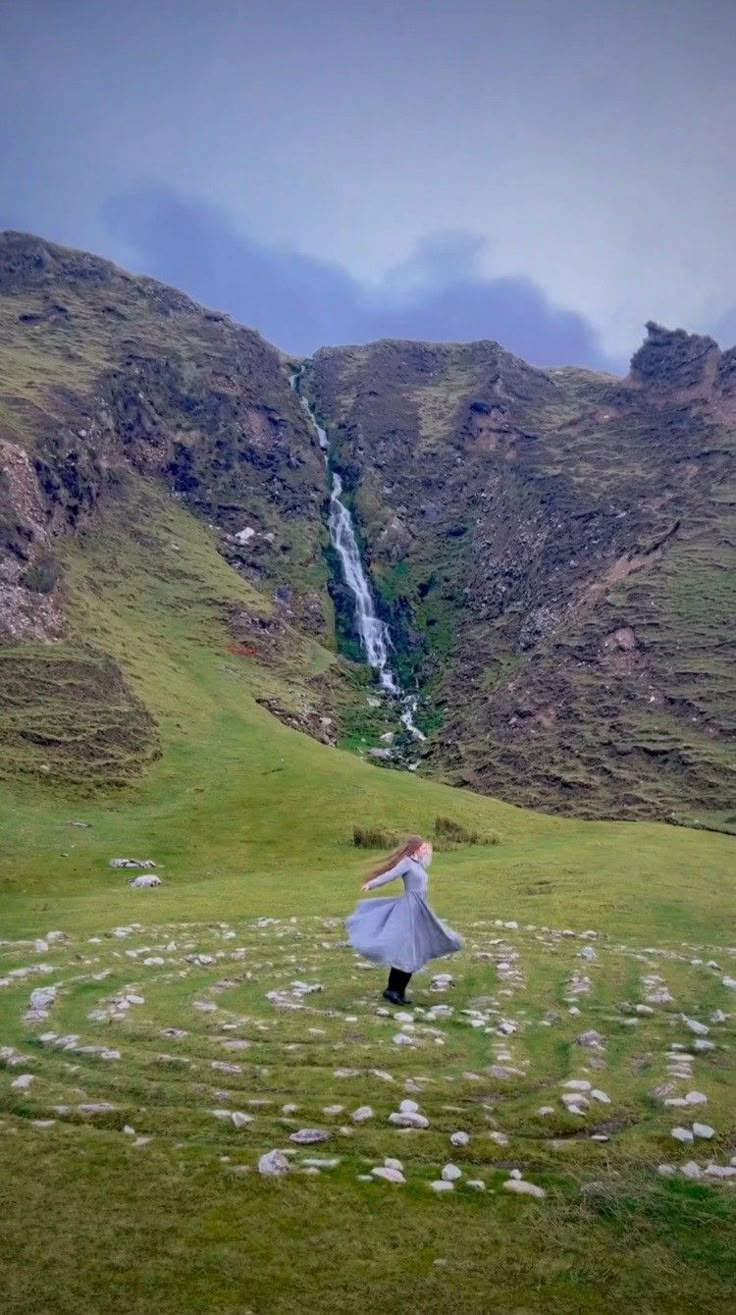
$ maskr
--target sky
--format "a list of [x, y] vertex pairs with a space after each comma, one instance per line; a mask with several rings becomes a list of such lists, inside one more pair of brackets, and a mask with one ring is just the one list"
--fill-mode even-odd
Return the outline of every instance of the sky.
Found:
[[736, 341], [736, 168], [736, 0], [124, 0], [0, 0], [0, 224], [96, 252], [136, 271], [160, 278], [251, 325], [289, 352], [311, 352], [321, 345], [395, 336], [455, 340], [492, 338], [538, 365], [581, 364], [624, 370], [648, 320], [714, 334], [725, 347]]

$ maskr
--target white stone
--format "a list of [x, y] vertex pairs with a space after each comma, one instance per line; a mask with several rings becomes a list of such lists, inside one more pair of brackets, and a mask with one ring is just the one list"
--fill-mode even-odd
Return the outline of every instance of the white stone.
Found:
[[486, 1184], [481, 1180], [466, 1180], [466, 1186], [470, 1189], [483, 1192], [486, 1190]]
[[392, 1113], [389, 1117], [389, 1121], [392, 1125], [403, 1128], [425, 1129], [429, 1127], [429, 1121], [426, 1117], [416, 1113]]
[[736, 1176], [736, 1166], [731, 1165], [727, 1166], [721, 1166], [713, 1164], [709, 1164], [706, 1168], [705, 1172], [708, 1176], [723, 1179], [730, 1179]]
[[[374, 1110], [368, 1105], [360, 1107], [353, 1112], [351, 1116], [353, 1122], [360, 1124], [369, 1121], [375, 1117]], [[338, 1107], [330, 1107], [334, 1109]]]
[[670, 1176], [674, 1175], [676, 1171], [675, 1166], [665, 1163], [657, 1165], [657, 1172], [663, 1176]]
[[11, 1088], [17, 1090], [28, 1090], [31, 1086], [34, 1080], [34, 1074], [22, 1074], [11, 1083]]
[[448, 1164], [443, 1167], [441, 1174], [443, 1180], [447, 1182], [454, 1182], [459, 1180], [462, 1176], [462, 1170], [457, 1166], [453, 1164]]
[[515, 1170], [511, 1170], [509, 1175], [511, 1179], [517, 1180], [521, 1180], [523, 1176], [521, 1171], [517, 1169], [513, 1169]]
[[697, 1035], [702, 1036], [707, 1036], [710, 1030], [708, 1026], [695, 1019], [689, 1018], [683, 1015], [683, 1020], [690, 1031]]
[[471, 1139], [469, 1134], [463, 1131], [459, 1131], [452, 1134], [450, 1140], [452, 1145], [456, 1147], [463, 1147], [469, 1145]]
[[259, 1173], [265, 1176], [281, 1176], [287, 1174], [290, 1168], [289, 1162], [285, 1155], [280, 1150], [273, 1150], [259, 1157], [258, 1166]]
[[706, 1139], [711, 1139], [715, 1134], [714, 1128], [709, 1125], [697, 1122], [692, 1124], [692, 1130], [695, 1137]]
[[509, 1179], [502, 1184], [504, 1189], [520, 1194], [528, 1195], [539, 1199], [544, 1198], [546, 1194], [543, 1188], [523, 1180]]
[[603, 1104], [611, 1104], [611, 1099], [604, 1091], [597, 1089], [592, 1089], [590, 1093], [591, 1099]]
[[385, 1166], [379, 1166], [372, 1169], [371, 1173], [374, 1178], [397, 1184], [404, 1184], [406, 1180], [403, 1174], [399, 1170]]
[[253, 1121], [253, 1116], [250, 1115], [241, 1111], [233, 1111], [231, 1117], [232, 1123], [237, 1130], [245, 1127]]
[[157, 876], [152, 874], [138, 876], [129, 883], [131, 887], [136, 889], [160, 887], [162, 883], [161, 879]]
[[538, 1108], [536, 1112], [538, 1116], [546, 1117], [555, 1113], [554, 1107], [547, 1105]]
[[692, 1179], [699, 1179], [702, 1175], [702, 1171], [699, 1165], [695, 1161], [690, 1161], [680, 1167], [680, 1172], [685, 1176]]
[[724, 976], [722, 979], [722, 985], [730, 989], [736, 990], [736, 977]]
[[589, 1081], [580, 1079], [572, 1079], [566, 1081], [562, 1084], [567, 1090], [582, 1092], [587, 1092], [591, 1090], [592, 1085]]
[[442, 1179], [433, 1181], [429, 1184], [431, 1189], [437, 1193], [448, 1192], [454, 1190], [454, 1182]]
[[330, 1133], [324, 1130], [318, 1129], [302, 1129], [290, 1135], [290, 1140], [296, 1144], [301, 1145], [320, 1143], [326, 1141], [330, 1138]]
[[707, 1104], [708, 1098], [704, 1093], [697, 1091], [692, 1091], [687, 1093], [685, 1099], [689, 1105]]
[[409, 1099], [401, 1100], [399, 1107], [399, 1112], [404, 1113], [415, 1113], [419, 1112], [419, 1106], [417, 1102]]
[[149, 859], [143, 860], [131, 858], [117, 858], [109, 860], [109, 866], [114, 869], [138, 868], [147, 869], [155, 867], [156, 863]]
[[395, 1169], [402, 1173], [404, 1168], [404, 1167], [402, 1162], [395, 1158], [389, 1157], [385, 1157], [384, 1162], [384, 1167]]
[[671, 1136], [676, 1140], [684, 1144], [692, 1143], [693, 1139], [693, 1133], [688, 1129], [678, 1126], [671, 1130]]
[[57, 997], [57, 988], [54, 986], [36, 988], [31, 994], [30, 999], [30, 1005], [33, 1010], [40, 1011], [48, 1010], [55, 1002]]

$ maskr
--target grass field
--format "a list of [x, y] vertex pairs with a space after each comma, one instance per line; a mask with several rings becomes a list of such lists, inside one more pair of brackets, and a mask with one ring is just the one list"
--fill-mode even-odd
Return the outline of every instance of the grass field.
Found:
[[[167, 502], [130, 532], [120, 507], [68, 555], [65, 567], [76, 642], [93, 640], [118, 663], [135, 694], [156, 717], [161, 757], [113, 791], [91, 793], [68, 783], [63, 744], [35, 748], [20, 775], [4, 782], [0, 810], [3, 939], [0, 946], [0, 1136], [5, 1197], [1, 1225], [3, 1309], [11, 1315], [247, 1315], [280, 1315], [304, 1309], [338, 1315], [369, 1305], [405, 1315], [571, 1312], [721, 1312], [732, 1302], [736, 1275], [736, 1178], [713, 1176], [736, 1156], [734, 992], [723, 979], [736, 977], [732, 838], [648, 824], [584, 823], [547, 817], [369, 765], [284, 727], [254, 701], [269, 690], [285, 698], [332, 669], [333, 657], [310, 643], [274, 667], [229, 658], [224, 614], [231, 603], [255, 608], [258, 599], [220, 561], [203, 528]], [[431, 972], [417, 978], [409, 1017], [382, 1009], [380, 972], [363, 969], [345, 945], [342, 925], [371, 856], [352, 847], [353, 824], [429, 832], [440, 815], [499, 840], [438, 853], [433, 870], [433, 904], [466, 938], [464, 953], [434, 971], [452, 971], [455, 986], [433, 990]], [[108, 861], [125, 856], [155, 860], [163, 886], [139, 891]], [[428, 1127], [405, 1130], [388, 1120], [403, 1100], [414, 1100]], [[290, 1171], [276, 1181], [257, 1172], [262, 1154], [289, 1151]], [[387, 1157], [400, 1161], [405, 1182], [364, 1181]], [[526, 1197], [503, 1187], [514, 1169], [546, 1195]], [[441, 1196], [429, 1186], [451, 1162], [463, 1175]], [[683, 1146], [670, 1133], [695, 1121], [713, 1130]], [[568, 1081], [590, 1083], [574, 1113], [564, 1107]], [[32, 991], [53, 986], [41, 1014], [29, 1010]], [[304, 1128], [324, 1135], [312, 1145], [290, 1140]], [[576, 1039], [593, 1029], [601, 1039], [592, 1049]]]

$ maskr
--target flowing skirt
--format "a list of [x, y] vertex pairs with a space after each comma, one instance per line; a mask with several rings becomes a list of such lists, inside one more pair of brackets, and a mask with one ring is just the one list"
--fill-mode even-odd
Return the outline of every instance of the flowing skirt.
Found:
[[424, 898], [416, 893], [407, 893], [403, 897], [370, 899], [359, 903], [355, 911], [345, 922], [351, 946], [364, 957], [374, 962], [394, 967], [409, 973], [416, 972], [432, 959], [443, 957], [463, 949], [462, 938], [438, 919]]

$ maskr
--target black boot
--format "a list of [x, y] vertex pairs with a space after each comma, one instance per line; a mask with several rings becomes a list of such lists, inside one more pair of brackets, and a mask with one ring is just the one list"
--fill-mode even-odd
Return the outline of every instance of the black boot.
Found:
[[412, 974], [392, 967], [390, 971], [387, 988], [383, 993], [384, 998], [394, 1005], [404, 1007], [411, 1003], [405, 996], [405, 991]]

